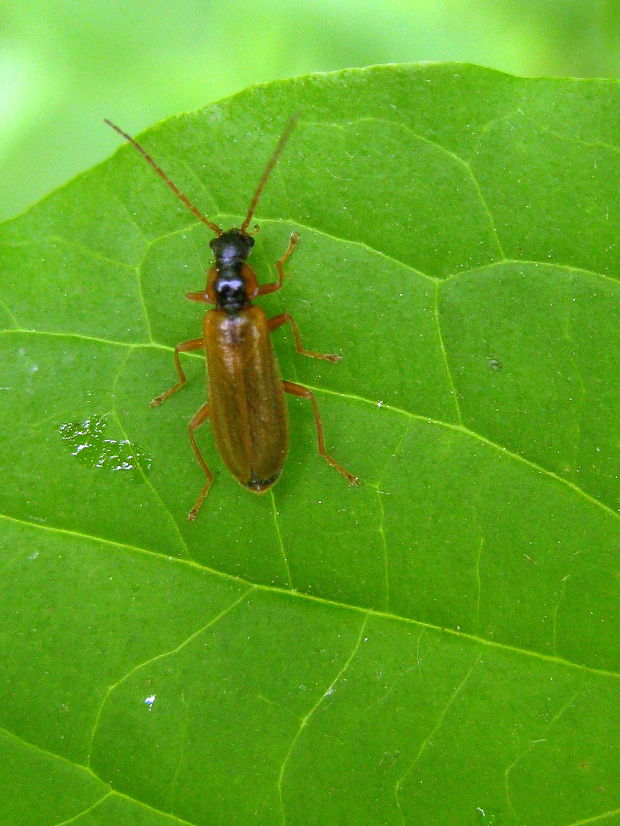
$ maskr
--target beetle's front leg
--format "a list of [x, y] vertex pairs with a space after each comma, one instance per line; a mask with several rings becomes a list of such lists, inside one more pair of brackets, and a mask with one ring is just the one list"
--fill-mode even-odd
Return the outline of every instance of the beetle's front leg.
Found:
[[263, 295], [277, 291], [282, 287], [285, 275], [284, 270], [284, 264], [292, 255], [300, 240], [299, 233], [293, 232], [290, 236], [289, 244], [285, 252], [276, 263], [276, 268], [278, 275], [278, 281], [268, 283], [259, 286], [257, 295]]

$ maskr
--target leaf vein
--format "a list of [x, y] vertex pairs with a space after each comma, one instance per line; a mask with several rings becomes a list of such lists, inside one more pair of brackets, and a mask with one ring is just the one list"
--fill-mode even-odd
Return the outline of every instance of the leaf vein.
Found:
[[287, 766], [291, 756], [302, 732], [307, 726], [312, 717], [321, 705], [325, 698], [331, 694], [335, 686], [341, 679], [350, 665], [361, 645], [362, 639], [368, 620], [368, 615], [366, 615], [361, 624], [357, 640], [351, 652], [329, 686], [320, 696], [308, 712], [301, 720], [297, 731], [291, 741], [289, 748], [286, 753], [280, 770], [277, 785], [281, 811], [283, 826], [286, 826], [286, 820], [282, 786]]
[[534, 741], [531, 741], [526, 748], [521, 751], [510, 765], [505, 768], [504, 775], [504, 779], [505, 795], [508, 806], [513, 815], [518, 822], [523, 822], [523, 818], [519, 816], [512, 801], [510, 790], [510, 775], [515, 766], [533, 749], [538, 742], [544, 740], [555, 724], [574, 703], [579, 695], [578, 691], [568, 700], [562, 706], [545, 727], [542, 732], [542, 736]]
[[174, 564], [186, 566], [216, 577], [234, 582], [262, 592], [282, 594], [292, 598], [306, 600], [393, 621], [401, 622], [470, 641], [494, 649], [505, 651], [570, 668], [587, 673], [595, 674], [615, 679], [620, 679], [620, 673], [575, 662], [559, 657], [505, 643], [405, 616], [318, 596], [300, 591], [292, 591], [280, 587], [251, 582], [245, 579], [220, 571], [190, 560], [165, 556], [146, 548], [62, 528], [42, 524], [0, 513], [0, 518], [28, 528], [50, 532], [100, 543], [102, 547], [109, 547], [147, 556]]
[[404, 824], [405, 820], [400, 801], [400, 796], [403, 783], [412, 772], [429, 744], [433, 746], [432, 739], [440, 728], [448, 712], [465, 686], [482, 657], [480, 652], [463, 677], [455, 688], [445, 704], [443, 709], [439, 715], [435, 724], [429, 733], [422, 742], [412, 762], [401, 777], [396, 782], [394, 789], [397, 807]]
[[270, 491], [273, 518], [276, 535], [284, 564], [286, 572], [287, 580], [288, 585], [292, 591], [296, 591], [293, 581], [290, 567], [278, 521], [278, 512], [276, 506], [273, 490]]
[[437, 334], [445, 371], [450, 389], [451, 396], [454, 402], [457, 421], [459, 425], [463, 425], [463, 420], [457, 390], [449, 363], [447, 353], [444, 342], [441, 327], [439, 307], [439, 290], [440, 282], [437, 282], [435, 291], [434, 302], [434, 314], [437, 330]]
[[68, 824], [74, 823], [77, 819], [93, 811], [103, 803], [107, 799], [115, 793], [111, 790], [91, 805], [87, 807], [68, 819], [53, 825], [54, 826], [68, 826]]
[[90, 744], [87, 759], [87, 766], [91, 766], [95, 736], [99, 726], [102, 713], [108, 700], [116, 689], [140, 670], [160, 660], [177, 653], [199, 636], [217, 623], [245, 599], [256, 587], [250, 585], [242, 594], [219, 613], [173, 648], [155, 655], [144, 661], [137, 664], [115, 682], [107, 687], [97, 711], [90, 738]]

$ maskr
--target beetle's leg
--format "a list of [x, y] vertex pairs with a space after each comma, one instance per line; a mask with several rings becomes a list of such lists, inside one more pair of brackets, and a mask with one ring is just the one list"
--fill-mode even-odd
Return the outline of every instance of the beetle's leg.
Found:
[[299, 397], [309, 399], [313, 407], [314, 414], [317, 432], [319, 453], [325, 458], [327, 462], [346, 478], [349, 483], [356, 486], [360, 484], [359, 478], [345, 470], [325, 449], [322, 423], [319, 410], [318, 405], [314, 396], [310, 390], [298, 384], [288, 381], [283, 381], [284, 390], [288, 393]]
[[295, 340], [297, 351], [306, 356], [328, 361], [334, 363], [341, 361], [342, 357], [336, 354], [324, 354], [306, 350], [303, 346], [299, 329], [297, 324], [289, 313], [283, 313], [268, 320], [268, 328], [270, 333], [287, 322], [290, 322]]
[[177, 373], [179, 377], [179, 381], [163, 394], [153, 399], [150, 403], [150, 407], [157, 407], [186, 384], [187, 380], [181, 366], [179, 358], [179, 352], [184, 352], [199, 349], [203, 344], [203, 339], [201, 338], [180, 343], [175, 347], [174, 356]]
[[194, 521], [198, 513], [213, 481], [213, 475], [206, 463], [202, 455], [196, 442], [194, 432], [199, 427], [210, 417], [209, 404], [205, 402], [189, 422], [189, 436], [192, 449], [196, 458], [204, 472], [206, 478], [206, 482], [195, 504], [189, 512], [187, 518]]
[[276, 268], [278, 275], [278, 281], [272, 282], [259, 286], [258, 295], [264, 295], [278, 290], [282, 287], [285, 275], [284, 272], [284, 265], [291, 256], [300, 240], [300, 236], [297, 232], [293, 232], [290, 237], [289, 243], [285, 252], [276, 263]]

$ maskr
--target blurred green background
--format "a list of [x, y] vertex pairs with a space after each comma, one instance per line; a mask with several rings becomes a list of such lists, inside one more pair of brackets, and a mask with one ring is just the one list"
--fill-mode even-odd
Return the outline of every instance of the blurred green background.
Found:
[[120, 141], [101, 121], [107, 116], [134, 134], [158, 120], [229, 95], [255, 83], [311, 72], [388, 62], [469, 61], [519, 75], [612, 76], [620, 75], [620, 5], [618, 0], [330, 0], [240, 0], [166, 0], [6, 0], [0, 3], [0, 175], [0, 219], [13, 215], [73, 175], [109, 155]]

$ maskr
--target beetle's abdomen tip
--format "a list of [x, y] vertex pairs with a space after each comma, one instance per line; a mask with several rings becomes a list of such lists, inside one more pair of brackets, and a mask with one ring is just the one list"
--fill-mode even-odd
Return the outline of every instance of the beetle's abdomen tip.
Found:
[[264, 479], [252, 478], [244, 484], [247, 488], [256, 493], [265, 493], [278, 479], [281, 473], [278, 473]]

